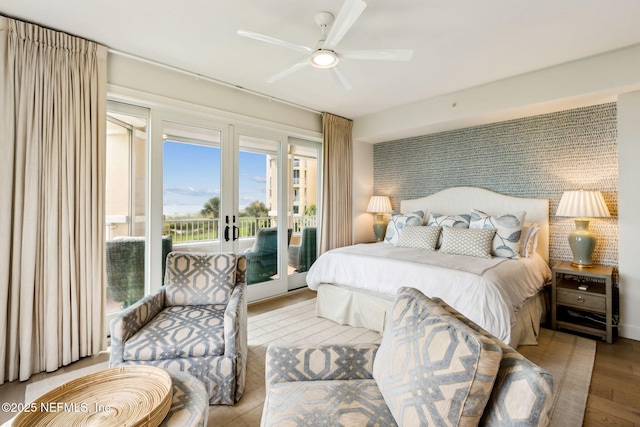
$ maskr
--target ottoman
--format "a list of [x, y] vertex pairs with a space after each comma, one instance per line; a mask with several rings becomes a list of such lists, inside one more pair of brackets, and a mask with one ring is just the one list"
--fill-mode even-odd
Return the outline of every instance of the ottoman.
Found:
[[172, 391], [173, 395], [170, 409], [160, 426], [165, 427], [205, 427], [207, 424], [209, 408], [208, 402], [209, 398], [206, 388], [203, 382], [191, 375], [182, 371], [172, 370], [166, 370], [172, 380]]

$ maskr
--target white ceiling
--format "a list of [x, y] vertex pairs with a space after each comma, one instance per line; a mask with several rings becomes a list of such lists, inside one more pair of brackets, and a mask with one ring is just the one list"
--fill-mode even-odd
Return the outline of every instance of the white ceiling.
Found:
[[640, 0], [365, 0], [369, 5], [338, 46], [337, 51], [376, 49], [414, 49], [413, 59], [408, 62], [341, 60], [339, 67], [354, 88], [348, 92], [336, 84], [328, 71], [307, 67], [271, 84], [266, 79], [303, 59], [305, 54], [238, 36], [235, 32], [241, 28], [314, 48], [322, 33], [314, 21], [315, 12], [328, 11], [337, 16], [342, 0], [146, 0], [0, 0], [0, 13], [93, 40], [110, 48], [192, 72], [316, 110], [332, 112], [352, 119], [393, 107], [640, 43]]

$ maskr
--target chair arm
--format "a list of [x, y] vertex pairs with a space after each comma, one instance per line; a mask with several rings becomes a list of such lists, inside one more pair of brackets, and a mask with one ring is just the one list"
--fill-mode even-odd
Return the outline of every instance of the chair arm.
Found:
[[236, 356], [240, 354], [247, 354], [248, 347], [247, 342], [247, 285], [244, 283], [239, 283], [234, 288], [229, 301], [225, 309], [224, 318], [224, 327], [225, 355]]
[[123, 362], [124, 347], [124, 343], [147, 323], [157, 315], [164, 307], [164, 287], [154, 293], [145, 297], [133, 305], [124, 310], [121, 314], [112, 321], [110, 326], [111, 338], [110, 366], [115, 366]]
[[359, 344], [305, 345], [293, 346], [289, 345], [271, 344], [267, 349], [265, 365], [265, 377], [267, 386], [281, 382], [304, 381], [372, 379], [373, 362], [380, 344], [364, 343]]

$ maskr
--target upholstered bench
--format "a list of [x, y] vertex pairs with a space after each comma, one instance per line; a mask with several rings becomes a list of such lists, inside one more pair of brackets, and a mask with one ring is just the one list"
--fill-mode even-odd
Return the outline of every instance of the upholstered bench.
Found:
[[176, 370], [166, 370], [169, 374], [172, 380], [172, 400], [170, 409], [166, 417], [160, 425], [162, 427], [203, 427], [207, 426], [209, 407], [209, 396], [205, 384], [194, 376], [184, 372]]
[[550, 374], [538, 367], [451, 308], [442, 300], [431, 300], [414, 288], [401, 288], [398, 293], [381, 344], [287, 346], [281, 344], [268, 346], [266, 360], [266, 394], [262, 419], [262, 426], [314, 425], [322, 421], [325, 425], [454, 426], [461, 425], [518, 426], [530, 427], [547, 425], [552, 402], [553, 380]]

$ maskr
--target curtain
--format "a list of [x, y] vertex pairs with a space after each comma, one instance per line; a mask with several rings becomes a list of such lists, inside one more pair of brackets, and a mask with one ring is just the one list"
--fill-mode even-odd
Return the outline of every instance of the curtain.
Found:
[[322, 223], [320, 230], [320, 253], [336, 248], [352, 244], [352, 121], [341, 117], [324, 112], [323, 117], [323, 154]]
[[104, 349], [104, 184], [106, 129], [106, 73], [107, 49], [94, 43], [0, 15], [0, 355], [4, 368], [0, 375], [0, 383], [17, 379], [26, 380], [34, 373], [53, 370]]

